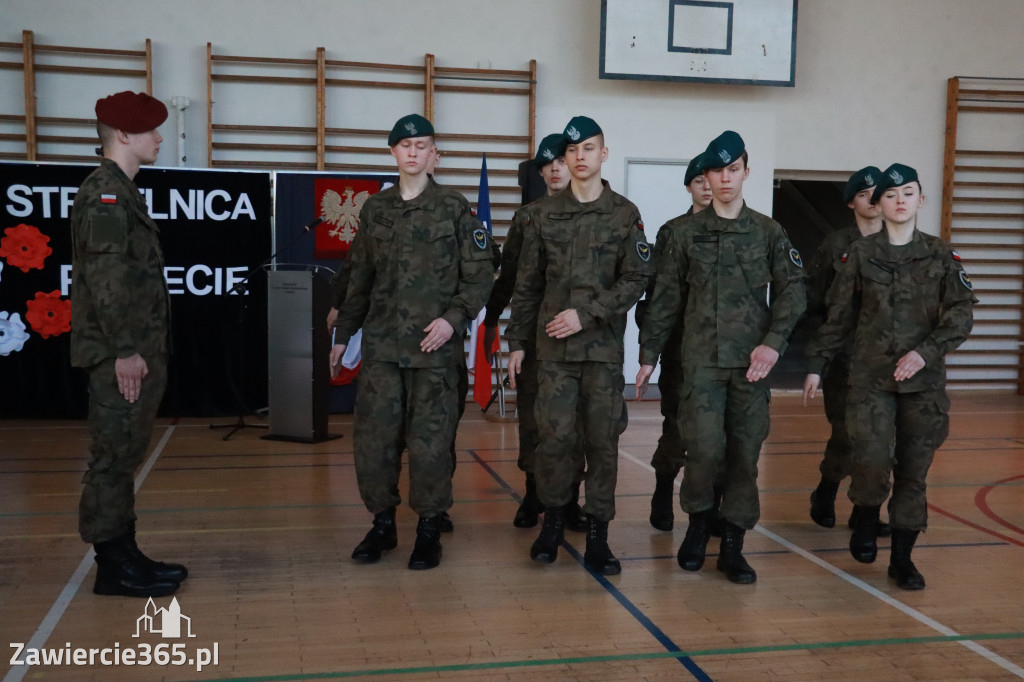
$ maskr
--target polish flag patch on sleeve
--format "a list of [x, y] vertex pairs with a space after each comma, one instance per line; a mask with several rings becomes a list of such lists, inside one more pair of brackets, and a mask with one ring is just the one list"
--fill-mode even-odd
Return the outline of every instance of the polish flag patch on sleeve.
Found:
[[117, 194], [101, 194], [100, 200], [102, 204], [117, 204]]

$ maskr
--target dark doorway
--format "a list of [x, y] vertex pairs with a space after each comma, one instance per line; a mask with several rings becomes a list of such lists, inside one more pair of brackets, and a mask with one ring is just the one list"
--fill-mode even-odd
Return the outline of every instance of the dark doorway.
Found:
[[[829, 232], [849, 226], [853, 223], [852, 211], [842, 202], [842, 191], [844, 183], [833, 181], [776, 180], [773, 196], [773, 218], [783, 226], [795, 248], [799, 251], [805, 266], [811, 262], [822, 240]], [[806, 372], [804, 351], [809, 334], [807, 321], [802, 319], [790, 340], [790, 345], [771, 374], [771, 387], [779, 389], [802, 389]]]

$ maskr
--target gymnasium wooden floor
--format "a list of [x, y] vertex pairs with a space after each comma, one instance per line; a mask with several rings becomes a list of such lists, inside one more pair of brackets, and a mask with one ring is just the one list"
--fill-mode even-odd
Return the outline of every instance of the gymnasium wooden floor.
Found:
[[[445, 537], [443, 565], [425, 573], [406, 569], [416, 519], [406, 506], [399, 510], [399, 547], [374, 566], [353, 565], [348, 556], [370, 524], [353, 482], [351, 416], [334, 416], [331, 429], [344, 438], [315, 445], [263, 441], [258, 430], [245, 430], [226, 442], [202, 420], [160, 420], [138, 494], [140, 544], [151, 556], [188, 563], [192, 575], [175, 597], [195, 637], [170, 640], [144, 631], [134, 638], [145, 600], [93, 596], [91, 551], [76, 536], [76, 509], [88, 441], [84, 423], [0, 421], [0, 641], [38, 649], [144, 649], [182, 652], [181, 661], [217, 647], [217, 662], [197, 671], [195, 665], [40, 665], [11, 667], [4, 680], [330, 680], [347, 678], [493, 680], [1004, 680], [1024, 677], [1024, 399], [1005, 393], [953, 394], [951, 437], [937, 454], [929, 479], [930, 527], [913, 554], [929, 585], [923, 592], [902, 592], [886, 577], [887, 539], [874, 565], [859, 565], [847, 553], [848, 530], [818, 528], [808, 518], [808, 499], [828, 429], [820, 403], [805, 409], [796, 394], [775, 395], [772, 431], [760, 458], [762, 523], [747, 535], [746, 556], [759, 574], [755, 586], [734, 586], [715, 570], [716, 539], [703, 572], [686, 574], [674, 561], [686, 524], [678, 510], [675, 532], [657, 533], [647, 522], [653, 478], [648, 462], [661, 428], [657, 402], [630, 403], [630, 427], [621, 439], [617, 517], [610, 527], [611, 546], [623, 563], [622, 575], [609, 578], [589, 574], [582, 566], [583, 534], [570, 533], [557, 563], [545, 568], [527, 558], [536, 530], [516, 530], [511, 523], [522, 488], [515, 424], [487, 422], [471, 403], [459, 431], [454, 533]], [[841, 493], [837, 513], [844, 523], [851, 504]]]

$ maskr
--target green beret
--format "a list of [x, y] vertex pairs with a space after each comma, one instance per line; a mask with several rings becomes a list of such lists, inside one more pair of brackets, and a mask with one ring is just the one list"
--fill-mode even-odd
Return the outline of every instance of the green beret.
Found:
[[560, 157], [564, 156], [567, 143], [565, 136], [559, 132], [545, 136], [539, 145], [533, 162], [539, 169]]
[[741, 157], [745, 150], [744, 141], [738, 133], [727, 130], [712, 141], [703, 154], [703, 170], [710, 170], [723, 168], [731, 164]]
[[872, 204], [878, 203], [882, 195], [886, 190], [895, 187], [899, 187], [914, 182], [919, 182], [917, 171], [913, 168], [899, 163], [894, 163], [885, 170], [876, 186], [871, 199]]
[[704, 153], [701, 153], [693, 158], [688, 165], [685, 174], [684, 185], [688, 186], [697, 176], [703, 174], [704, 168]]
[[123, 91], [96, 101], [95, 109], [96, 117], [99, 122], [118, 130], [133, 134], [145, 133], [158, 127], [168, 118], [168, 111], [163, 102], [143, 92], [138, 93]]
[[875, 187], [881, 177], [882, 173], [877, 167], [869, 166], [859, 170], [849, 177], [843, 191], [843, 199], [844, 203], [849, 203], [860, 191]]
[[399, 119], [395, 124], [388, 138], [388, 146], [390, 147], [395, 145], [402, 140], [408, 138], [434, 136], [434, 129], [429, 120], [418, 114], [410, 114]]
[[567, 140], [567, 144], [576, 144], [596, 136], [602, 134], [603, 132], [599, 125], [592, 119], [584, 116], [574, 116], [566, 126], [563, 133]]

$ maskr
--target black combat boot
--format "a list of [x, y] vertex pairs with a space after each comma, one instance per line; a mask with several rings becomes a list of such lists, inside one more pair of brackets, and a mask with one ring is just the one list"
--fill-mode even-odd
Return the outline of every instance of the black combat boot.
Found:
[[854, 510], [855, 516], [854, 529], [849, 544], [850, 553], [856, 561], [863, 563], [873, 563], [877, 555], [877, 532], [880, 506], [869, 507], [856, 505]]
[[440, 515], [429, 517], [420, 517], [417, 527], [414, 549], [410, 557], [408, 567], [414, 570], [424, 570], [431, 569], [439, 565], [442, 554], [442, 546], [440, 542]]
[[156, 576], [149, 570], [147, 565], [134, 557], [127, 534], [118, 538], [94, 544], [97, 572], [93, 590], [96, 595], [120, 595], [144, 598], [166, 596], [178, 590], [179, 582], [175, 580]]
[[656, 487], [651, 499], [649, 521], [652, 527], [661, 531], [672, 531], [674, 524], [674, 507], [675, 503], [674, 482], [677, 473], [656, 472]]
[[[892, 529], [890, 524], [879, 519], [877, 527], [877, 537], [890, 537], [892, 533]], [[855, 528], [856, 524], [856, 518], [858, 513], [858, 507], [855, 506], [851, 513], [850, 517], [848, 521], [848, 526], [851, 530]]]
[[921, 590], [925, 588], [925, 582], [923, 577], [911, 560], [911, 553], [920, 531], [901, 528], [893, 528], [892, 533], [890, 563], [888, 569], [889, 577], [895, 579], [898, 587], [907, 590]]
[[395, 520], [396, 507], [391, 507], [375, 515], [372, 528], [352, 552], [351, 558], [360, 563], [372, 563], [380, 560], [383, 550], [394, 549], [397, 545], [397, 532]]
[[556, 560], [559, 546], [563, 542], [565, 525], [564, 512], [564, 507], [548, 507], [544, 513], [544, 521], [539, 536], [531, 547], [530, 556], [535, 561], [550, 564]]
[[835, 500], [839, 486], [839, 482], [826, 481], [823, 477], [817, 487], [810, 495], [810, 516], [817, 525], [827, 528], [833, 528], [835, 524]]
[[717, 569], [725, 574], [731, 582], [739, 584], [750, 584], [756, 582], [756, 574], [742, 555], [743, 544], [746, 530], [726, 521], [724, 534], [721, 541], [719, 556], [717, 562]]
[[724, 487], [714, 486], [713, 488], [714, 500], [709, 523], [709, 534], [714, 537], [723, 537], [726, 522], [720, 511], [724, 493]]
[[576, 532], [587, 532], [589, 526], [588, 517], [583, 511], [579, 503], [580, 490], [581, 482], [576, 482], [572, 485], [570, 502], [565, 505], [564, 509], [565, 527], [570, 530]]
[[712, 512], [708, 511], [689, 514], [689, 524], [684, 539], [679, 548], [677, 555], [677, 562], [682, 569], [688, 571], [698, 571], [704, 565], [707, 544], [709, 540], [709, 528]]
[[444, 511], [439, 516], [439, 527], [441, 532], [446, 533], [453, 532], [454, 528], [453, 521], [448, 511]]
[[525, 478], [525, 493], [521, 503], [516, 513], [513, 523], [516, 528], [531, 528], [536, 526], [539, 519], [539, 514], [545, 510], [537, 495], [535, 474], [530, 473], [526, 473]]
[[156, 577], [162, 579], [183, 582], [188, 576], [188, 569], [183, 564], [161, 562], [153, 560], [144, 555], [138, 547], [136, 541], [136, 525], [133, 520], [129, 525], [127, 537], [129, 548], [132, 558], [146, 567], [148, 571]]
[[611, 551], [607, 543], [608, 521], [599, 521], [592, 516], [588, 516], [588, 526], [584, 564], [590, 570], [602, 575], [617, 575], [622, 572], [620, 563]]

